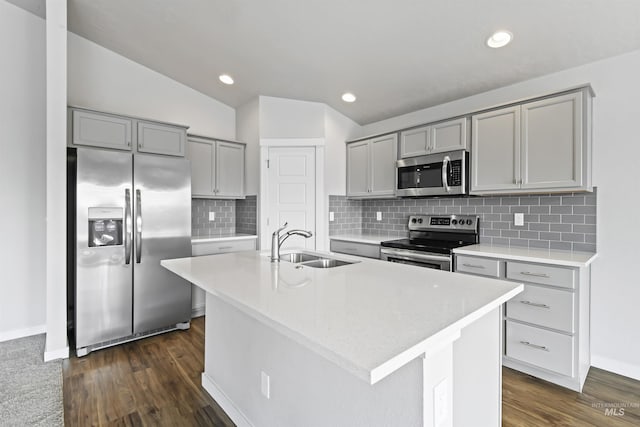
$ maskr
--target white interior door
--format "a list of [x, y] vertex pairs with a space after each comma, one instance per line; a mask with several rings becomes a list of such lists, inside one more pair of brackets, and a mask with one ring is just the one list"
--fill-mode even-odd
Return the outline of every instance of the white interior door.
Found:
[[286, 222], [288, 223], [287, 230], [300, 229], [313, 232], [313, 237], [307, 239], [300, 236], [290, 236], [281, 248], [296, 247], [311, 249], [315, 249], [316, 234], [315, 205], [316, 201], [315, 186], [316, 175], [315, 166], [315, 147], [269, 147], [267, 179], [268, 179], [268, 219], [267, 224], [269, 236]]

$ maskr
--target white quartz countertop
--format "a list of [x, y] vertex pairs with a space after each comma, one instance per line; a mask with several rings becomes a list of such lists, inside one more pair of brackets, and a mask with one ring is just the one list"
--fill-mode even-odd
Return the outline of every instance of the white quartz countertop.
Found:
[[347, 234], [333, 235], [329, 236], [329, 240], [335, 240], [346, 241], [350, 242], [372, 244], [378, 245], [384, 241], [393, 240], [402, 238], [402, 236], [394, 236], [374, 234], [364, 233], [353, 233], [351, 234]]
[[226, 234], [218, 236], [204, 236], [192, 237], [191, 240], [192, 244], [204, 243], [219, 242], [229, 241], [236, 240], [242, 240], [257, 239], [257, 235], [246, 234], [240, 233], [234, 233], [230, 234]]
[[535, 262], [556, 265], [575, 267], [583, 267], [587, 266], [593, 262], [597, 256], [597, 253], [546, 249], [517, 247], [513, 247], [485, 244], [477, 244], [454, 249], [455, 254], [487, 257], [529, 262]]
[[267, 253], [246, 251], [219, 255], [184, 258], [160, 261], [164, 267], [290, 338], [332, 361], [353, 374], [372, 384], [378, 381], [432, 348], [454, 340], [462, 329], [522, 291], [522, 284], [375, 260], [331, 255], [332, 259], [357, 260], [354, 264], [324, 269], [298, 266], [289, 262], [271, 263]]

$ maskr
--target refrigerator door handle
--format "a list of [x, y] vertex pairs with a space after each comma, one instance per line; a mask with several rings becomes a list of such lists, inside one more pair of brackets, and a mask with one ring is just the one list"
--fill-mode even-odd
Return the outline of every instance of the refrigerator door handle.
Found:
[[125, 264], [130, 264], [131, 260], [132, 229], [132, 225], [131, 222], [132, 218], [131, 207], [131, 198], [130, 189], [125, 189], [125, 208], [124, 225], [124, 229], [125, 237], [124, 235], [125, 257]]
[[142, 226], [141, 203], [141, 193], [139, 189], [136, 192], [136, 235], [135, 239], [136, 251], [136, 263], [141, 263], [142, 243]]

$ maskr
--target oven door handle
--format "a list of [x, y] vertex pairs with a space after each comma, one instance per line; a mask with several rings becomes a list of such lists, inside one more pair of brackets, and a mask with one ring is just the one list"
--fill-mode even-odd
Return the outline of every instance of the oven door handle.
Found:
[[381, 253], [390, 256], [396, 257], [401, 259], [410, 260], [422, 260], [429, 261], [446, 262], [450, 262], [451, 260], [450, 256], [432, 255], [428, 255], [426, 254], [407, 251], [392, 249], [381, 248]]

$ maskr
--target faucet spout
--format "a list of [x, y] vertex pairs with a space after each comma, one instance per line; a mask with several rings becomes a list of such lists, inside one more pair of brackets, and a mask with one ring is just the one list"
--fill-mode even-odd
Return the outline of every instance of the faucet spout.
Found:
[[285, 224], [274, 232], [272, 235], [271, 250], [271, 256], [270, 258], [272, 263], [276, 263], [280, 261], [280, 248], [286, 239], [293, 235], [298, 235], [307, 238], [313, 237], [313, 233], [309, 231], [297, 229], [291, 230], [280, 237], [280, 233], [286, 228], [287, 224], [285, 221]]

